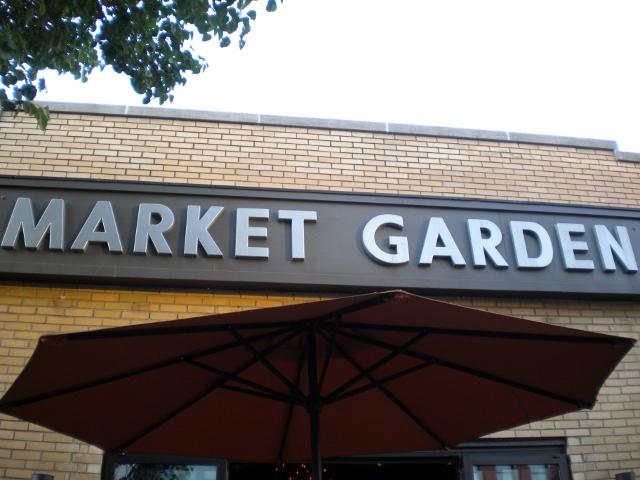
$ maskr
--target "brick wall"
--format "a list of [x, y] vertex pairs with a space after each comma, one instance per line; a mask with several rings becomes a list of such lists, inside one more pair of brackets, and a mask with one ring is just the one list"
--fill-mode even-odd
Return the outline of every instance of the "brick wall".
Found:
[[[0, 119], [0, 174], [177, 182], [343, 191], [364, 191], [640, 207], [640, 164], [617, 162], [611, 151], [579, 148], [330, 130], [91, 115], [55, 114], [46, 133], [36, 130], [32, 119], [4, 114]], [[0, 287], [0, 395], [24, 366], [40, 334], [154, 321], [311, 300], [308, 296], [277, 293], [126, 290], [69, 286], [38, 286], [4, 282]], [[640, 348], [636, 346], [604, 386], [595, 409], [552, 419], [498, 435], [523, 437], [568, 436], [574, 479], [610, 479], [616, 471], [633, 470], [640, 476]], [[101, 457], [100, 450], [8, 417], [0, 417], [0, 477], [10, 479], [29, 478], [34, 471], [54, 473], [56, 480], [97, 479]], [[640, 302], [583, 301], [542, 299], [521, 300], [459, 298], [458, 303], [556, 324], [640, 338]]]
[[5, 114], [0, 119], [0, 174], [200, 183], [205, 184], [346, 191], [359, 191], [594, 204], [640, 207], [640, 163], [618, 163], [611, 151], [498, 142], [300, 128], [212, 123], [179, 120], [54, 114], [46, 132], [42, 133], [28, 117]]

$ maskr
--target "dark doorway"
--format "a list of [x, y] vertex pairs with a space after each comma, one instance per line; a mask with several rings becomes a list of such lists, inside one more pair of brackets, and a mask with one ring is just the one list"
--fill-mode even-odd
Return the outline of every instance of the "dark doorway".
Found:
[[[437, 459], [439, 460], [417, 461], [398, 460], [392, 461], [326, 462], [324, 466], [323, 480], [458, 480], [458, 469], [454, 459]], [[277, 468], [269, 464], [241, 463], [229, 463], [229, 480], [309, 480], [310, 476], [309, 466], [305, 464], [293, 465]]]

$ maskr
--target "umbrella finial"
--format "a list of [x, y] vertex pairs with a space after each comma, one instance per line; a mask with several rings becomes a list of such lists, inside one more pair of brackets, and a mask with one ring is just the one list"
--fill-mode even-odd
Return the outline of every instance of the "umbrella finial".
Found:
[[394, 300], [404, 300], [408, 299], [411, 295], [407, 292], [403, 290], [393, 290], [387, 293], [389, 293], [389, 294], [387, 298], [391, 301]]

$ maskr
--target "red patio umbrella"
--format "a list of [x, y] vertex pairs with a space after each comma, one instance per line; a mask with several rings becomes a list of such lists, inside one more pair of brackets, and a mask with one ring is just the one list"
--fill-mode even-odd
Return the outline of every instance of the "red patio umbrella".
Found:
[[489, 433], [593, 406], [600, 386], [633, 344], [634, 340], [559, 327], [457, 306], [395, 290], [310, 303], [158, 323], [42, 337], [30, 362], [0, 402], [0, 411], [77, 438], [113, 453], [167, 454], [268, 462], [312, 459], [314, 479], [321, 478], [320, 452], [327, 457], [449, 448]]

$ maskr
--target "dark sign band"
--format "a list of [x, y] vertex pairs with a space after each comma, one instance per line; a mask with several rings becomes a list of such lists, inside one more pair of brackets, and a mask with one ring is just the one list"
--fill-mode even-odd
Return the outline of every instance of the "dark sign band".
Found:
[[637, 260], [640, 252], [640, 212], [633, 209], [561, 206], [513, 202], [479, 201], [418, 197], [202, 187], [151, 184], [0, 177], [0, 268], [4, 277], [106, 283], [183, 286], [349, 290], [404, 288], [422, 292], [566, 295], [640, 296], [640, 277]]

